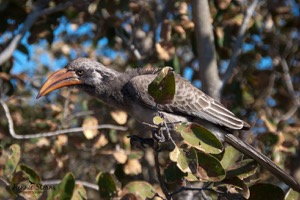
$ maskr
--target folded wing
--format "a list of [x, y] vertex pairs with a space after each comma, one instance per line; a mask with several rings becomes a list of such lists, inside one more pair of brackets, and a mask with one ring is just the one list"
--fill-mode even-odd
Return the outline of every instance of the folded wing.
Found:
[[[247, 123], [242, 120], [238, 118], [230, 111], [221, 104], [195, 87], [189, 82], [183, 78], [178, 75], [175, 79], [176, 83], [176, 91], [175, 96], [172, 103], [163, 105], [158, 105], [158, 109], [162, 111], [176, 114], [181, 115], [194, 117], [203, 119], [222, 126], [232, 129], [246, 129], [250, 127]], [[157, 75], [151, 74], [146, 75], [140, 75], [133, 78], [125, 86], [128, 93], [137, 103], [141, 103], [149, 107], [154, 108], [156, 105], [151, 96], [147, 93], [148, 86], [151, 82]]]

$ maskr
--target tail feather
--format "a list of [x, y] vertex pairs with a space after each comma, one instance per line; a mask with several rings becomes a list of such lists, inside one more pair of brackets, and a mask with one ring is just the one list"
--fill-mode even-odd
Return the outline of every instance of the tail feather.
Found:
[[284, 182], [294, 190], [298, 192], [300, 192], [300, 187], [299, 183], [282, 169], [276, 165], [273, 161], [266, 156], [259, 152], [250, 145], [244, 142], [232, 134], [225, 134], [225, 141], [240, 151], [244, 154], [252, 158], [257, 161], [257, 162], [268, 170], [273, 174], [279, 179]]

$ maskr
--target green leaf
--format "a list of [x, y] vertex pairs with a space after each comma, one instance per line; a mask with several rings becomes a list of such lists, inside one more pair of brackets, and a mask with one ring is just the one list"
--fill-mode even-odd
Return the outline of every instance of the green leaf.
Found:
[[40, 177], [39, 176], [34, 170], [27, 166], [23, 164], [20, 164], [17, 169], [17, 171], [21, 171], [24, 172], [30, 181], [36, 183], [40, 183], [41, 181]]
[[174, 162], [176, 162], [179, 169], [183, 172], [191, 172], [191, 170], [189, 168], [187, 159], [185, 153], [183, 149], [179, 148], [176, 146], [173, 151], [169, 153], [170, 159]]
[[221, 163], [224, 169], [226, 169], [231, 166], [235, 164], [235, 163], [239, 158], [241, 155], [241, 153], [233, 147], [231, 146], [229, 146], [225, 148], [225, 151], [223, 157], [221, 161]]
[[221, 153], [223, 149], [223, 145], [222, 144], [215, 135], [203, 127], [195, 123], [181, 123], [176, 125], [175, 130], [179, 132], [185, 141], [185, 142], [194, 147], [198, 149], [207, 153], [217, 154]]
[[84, 187], [82, 187], [84, 186], [80, 184], [76, 184], [74, 190], [71, 200], [83, 200], [88, 199], [86, 191]]
[[250, 192], [248, 186], [242, 180], [237, 177], [233, 177], [229, 179], [225, 179], [222, 181], [213, 185], [216, 187], [226, 187], [228, 193], [236, 194], [236, 193], [240, 194], [246, 199], [248, 199], [250, 195]]
[[13, 193], [18, 194], [22, 196], [27, 199], [37, 199], [41, 196], [44, 191], [43, 190], [40, 186], [41, 179], [40, 178], [34, 170], [29, 167], [25, 165], [21, 164], [16, 168], [16, 172], [14, 173], [12, 178], [11, 181], [11, 188], [10, 188]]
[[70, 200], [72, 197], [74, 191], [75, 185], [75, 179], [72, 173], [67, 173], [61, 182], [56, 186], [55, 190], [51, 192], [47, 199], [48, 200], [56, 199], [63, 200]]
[[186, 175], [185, 179], [191, 182], [199, 181], [199, 180], [196, 175], [193, 174], [189, 172], [188, 174], [187, 172], [187, 177]]
[[245, 159], [235, 164], [229, 168], [228, 169], [227, 174], [227, 178], [228, 178], [232, 177], [237, 176], [242, 179], [246, 178], [254, 174], [256, 174], [255, 173], [257, 169], [257, 162], [251, 159]]
[[198, 163], [197, 153], [196, 149], [192, 148], [185, 150], [186, 154], [186, 157], [188, 164], [190, 170], [192, 174], [196, 174], [197, 173]]
[[198, 164], [199, 164], [198, 168], [197, 172], [198, 171], [197, 175], [200, 179], [202, 181], [209, 182], [216, 182], [220, 181], [224, 179], [226, 174], [224, 169], [219, 161], [214, 157], [209, 154], [206, 153], [201, 151], [198, 151], [197, 155], [198, 159]]
[[166, 182], [170, 183], [174, 183], [174, 182], [182, 180], [183, 177], [186, 176], [186, 173], [182, 172], [183, 171], [179, 169], [176, 162], [172, 162], [165, 168], [164, 172], [164, 176], [166, 180]]
[[300, 197], [300, 193], [297, 192], [291, 189], [286, 193], [285, 200], [298, 200]]
[[20, 160], [21, 154], [21, 149], [19, 145], [18, 144], [14, 144], [10, 146], [9, 151], [5, 151], [3, 156], [7, 157], [6, 158], [6, 160], [3, 174], [8, 177], [10, 177], [14, 172], [15, 171]]
[[123, 191], [124, 195], [126, 193], [130, 193], [136, 195], [134, 196], [141, 197], [137, 199], [149, 199], [153, 198], [156, 193], [155, 191], [156, 191], [152, 186], [152, 185], [146, 182], [142, 181], [134, 181], [129, 183], [124, 187]]
[[260, 183], [254, 185], [249, 188], [250, 190], [250, 196], [249, 200], [264, 200], [268, 199], [273, 200], [283, 200], [284, 198], [284, 194], [283, 190], [279, 187], [274, 185], [268, 184]]
[[156, 77], [148, 86], [148, 93], [153, 97], [154, 101], [158, 104], [167, 104], [171, 103], [174, 97], [175, 93], [175, 77], [174, 73], [170, 67], [164, 67]]
[[111, 199], [117, 196], [117, 187], [115, 181], [113, 177], [110, 173], [106, 172], [105, 172], [97, 175], [97, 182], [99, 187], [99, 191], [100, 199]]

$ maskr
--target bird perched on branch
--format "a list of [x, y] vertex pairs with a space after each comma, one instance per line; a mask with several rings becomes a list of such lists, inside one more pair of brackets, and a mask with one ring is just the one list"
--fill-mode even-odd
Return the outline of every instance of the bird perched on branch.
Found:
[[104, 66], [100, 63], [86, 58], [79, 58], [72, 61], [64, 68], [52, 74], [41, 88], [37, 98], [39, 98], [57, 89], [64, 87], [75, 87], [86, 92], [91, 95], [114, 107], [124, 110], [138, 121], [147, 124], [153, 124], [153, 118], [159, 112], [163, 114], [164, 119], [167, 123], [184, 122], [196, 122], [203, 126], [217, 136], [219, 140], [230, 144], [241, 152], [255, 160], [296, 191], [300, 192], [300, 186], [297, 181], [276, 165], [267, 157], [231, 133], [234, 130], [246, 130], [250, 128], [250, 125], [238, 118], [221, 104], [198, 89], [179, 75], [175, 76], [176, 89], [173, 101], [167, 104], [157, 105], [148, 92], [148, 85], [153, 81], [159, 70], [148, 70], [138, 69], [122, 73], [115, 71]]

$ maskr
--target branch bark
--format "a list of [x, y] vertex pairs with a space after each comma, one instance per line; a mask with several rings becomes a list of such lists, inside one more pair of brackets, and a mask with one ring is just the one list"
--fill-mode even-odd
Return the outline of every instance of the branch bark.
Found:
[[208, 0], [192, 0], [191, 2], [192, 8], [192, 12], [193, 20], [195, 24], [195, 35], [197, 43], [197, 54], [200, 64], [200, 76], [202, 83], [202, 90], [209, 95], [215, 99], [220, 101], [220, 96], [221, 82], [218, 71], [215, 46], [214, 45], [214, 38], [212, 26], [211, 22], [211, 18], [209, 9]]
[[232, 55], [227, 69], [224, 75], [222, 82], [222, 86], [221, 90], [223, 90], [224, 87], [232, 75], [234, 67], [238, 66], [237, 65], [238, 60], [238, 56], [240, 55], [245, 33], [250, 20], [258, 4], [259, 0], [253, 0], [253, 1], [246, 11], [243, 20], [242, 24], [240, 27], [235, 43], [234, 43]]
[[62, 4], [60, 4], [54, 7], [50, 7], [45, 9], [44, 10], [42, 5], [46, 5], [43, 3], [37, 2], [33, 9], [32, 13], [29, 14], [24, 22], [22, 27], [19, 31], [10, 42], [8, 46], [1, 52], [0, 57], [0, 66], [3, 64], [10, 58], [17, 47], [21, 40], [24, 36], [30, 29], [37, 19], [41, 16], [49, 15], [63, 10], [72, 5], [73, 4], [72, 0]]
[[158, 156], [159, 152], [158, 150], [152, 149], [154, 150], [154, 154], [155, 168], [157, 175], [158, 180], [161, 188], [167, 200], [172, 199], [172, 197], [171, 197], [165, 184], [165, 182], [161, 174], [160, 169]]

